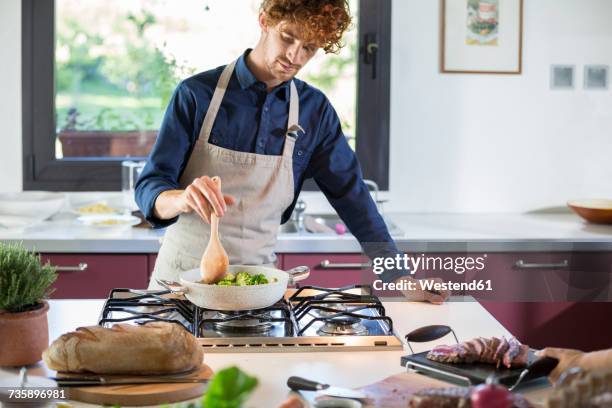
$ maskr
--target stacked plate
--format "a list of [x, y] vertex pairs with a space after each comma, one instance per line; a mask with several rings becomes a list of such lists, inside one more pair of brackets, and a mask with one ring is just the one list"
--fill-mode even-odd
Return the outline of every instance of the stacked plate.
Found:
[[86, 225], [91, 227], [106, 228], [129, 227], [140, 224], [140, 218], [133, 216], [130, 212], [120, 205], [116, 205], [104, 199], [96, 200], [82, 200], [78, 201], [76, 198], [71, 201], [71, 212], [79, 216], [76, 220], [77, 224]]
[[141, 221], [138, 217], [131, 215], [129, 212], [122, 208], [109, 205], [106, 200], [99, 200], [90, 202], [82, 203], [72, 206], [72, 212], [80, 216], [75, 220], [78, 224], [95, 227], [102, 228], [131, 227], [139, 224]]
[[65, 203], [65, 194], [61, 193], [37, 191], [25, 191], [27, 192], [4, 193], [0, 193], [0, 226], [6, 228], [23, 228], [32, 226], [51, 217], [60, 211], [63, 207]]

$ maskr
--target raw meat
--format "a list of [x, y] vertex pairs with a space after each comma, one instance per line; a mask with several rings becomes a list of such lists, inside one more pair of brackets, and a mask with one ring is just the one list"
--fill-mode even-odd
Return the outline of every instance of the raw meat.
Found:
[[525, 367], [528, 363], [529, 347], [520, 343], [517, 339], [513, 337], [507, 340], [503, 337], [501, 339], [494, 337], [490, 339], [479, 337], [468, 341], [453, 345], [444, 345], [438, 346], [431, 350], [427, 355], [428, 359], [440, 362], [449, 363], [470, 363], [479, 362], [497, 365], [498, 368], [502, 364], [508, 368]]

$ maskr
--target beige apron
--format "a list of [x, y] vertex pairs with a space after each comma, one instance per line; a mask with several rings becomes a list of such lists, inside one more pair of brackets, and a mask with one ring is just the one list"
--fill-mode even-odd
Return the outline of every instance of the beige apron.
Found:
[[[274, 250], [282, 214], [294, 199], [293, 154], [299, 115], [299, 102], [297, 90], [294, 83], [290, 82], [290, 97], [288, 125], [282, 154], [278, 156], [235, 151], [209, 144], [209, 136], [235, 66], [235, 61], [225, 67], [219, 79], [197, 140], [179, 183], [185, 189], [194, 179], [205, 175], [222, 177], [222, 193], [232, 195], [236, 201], [219, 221], [219, 233], [222, 244], [229, 256], [230, 264], [273, 265], [277, 259]], [[195, 212], [180, 214], [177, 222], [167, 228], [148, 289], [160, 289], [154, 278], [160, 278], [178, 281], [180, 272], [199, 267], [202, 255], [209, 241], [210, 227]]]

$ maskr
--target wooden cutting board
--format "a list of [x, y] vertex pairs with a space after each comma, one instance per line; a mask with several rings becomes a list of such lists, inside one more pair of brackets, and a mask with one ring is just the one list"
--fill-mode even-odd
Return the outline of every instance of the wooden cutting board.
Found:
[[408, 402], [413, 394], [420, 389], [430, 387], [449, 387], [448, 383], [434, 379], [415, 373], [404, 372], [384, 379], [378, 382], [359, 388], [362, 391], [368, 396], [368, 401], [364, 404], [364, 408], [404, 408], [408, 406]]
[[[203, 395], [206, 389], [208, 384], [204, 383], [189, 383], [145, 384], [102, 386], [74, 387], [68, 387], [64, 388], [67, 392], [67, 399], [94, 404], [101, 405], [137, 406], [152, 405], [158, 405], [166, 403], [171, 403], [193, 399]], [[204, 363], [199, 369], [185, 376], [187, 378], [211, 379], [213, 373], [212, 369]]]
[[[404, 372], [386, 378], [380, 381], [357, 389], [364, 392], [368, 398], [362, 401], [362, 408], [406, 408], [411, 397], [414, 393], [423, 388], [441, 388], [454, 387], [455, 385], [414, 372]], [[537, 407], [543, 406], [542, 402], [550, 392], [551, 387], [547, 386], [533, 387], [531, 391], [521, 393], [525, 397], [533, 404]], [[316, 400], [326, 399], [329, 397], [317, 397]]]
[[[386, 378], [378, 382], [356, 389], [364, 392], [368, 398], [363, 402], [363, 408], [406, 408], [411, 397], [415, 392], [423, 388], [432, 387], [447, 387], [452, 386], [451, 384], [424, 376], [416, 373], [403, 372]], [[316, 400], [326, 399], [328, 397], [320, 397]]]

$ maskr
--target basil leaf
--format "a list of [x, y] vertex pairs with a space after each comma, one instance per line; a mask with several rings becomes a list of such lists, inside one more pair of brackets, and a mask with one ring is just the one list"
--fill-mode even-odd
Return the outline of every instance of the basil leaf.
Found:
[[258, 382], [257, 378], [250, 376], [242, 371], [237, 367], [233, 366], [217, 372], [211, 381], [203, 400], [203, 407], [208, 408], [239, 408], [246, 400], [257, 386]]

